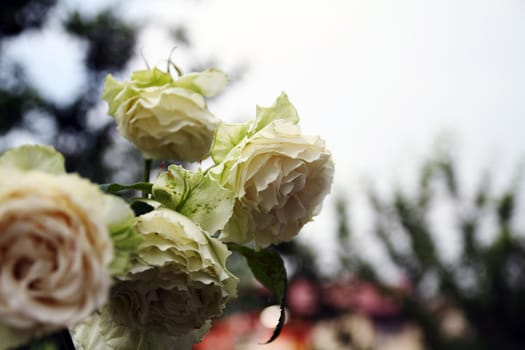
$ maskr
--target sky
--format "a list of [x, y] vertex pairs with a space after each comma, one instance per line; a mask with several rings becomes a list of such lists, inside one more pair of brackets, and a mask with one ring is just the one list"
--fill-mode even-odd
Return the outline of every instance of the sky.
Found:
[[[400, 182], [410, 186], [419, 164], [442, 142], [452, 145], [466, 188], [472, 187], [482, 171], [492, 168], [498, 181], [509, 181], [517, 164], [525, 160], [525, 64], [525, 3], [521, 0], [322, 0], [273, 0], [259, 1], [225, 0], [172, 1], [162, 0], [95, 1], [65, 0], [67, 6], [92, 14], [100, 6], [115, 5], [122, 17], [147, 24], [146, 31], [140, 36], [139, 48], [149, 63], [163, 66], [173, 44], [165, 33], [166, 26], [175, 23], [186, 24], [193, 45], [189, 55], [182, 46], [175, 51], [174, 59], [182, 68], [191, 66], [194, 58], [216, 57], [217, 65], [226, 71], [246, 66], [244, 78], [225, 90], [221, 97], [210, 103], [210, 110], [224, 121], [243, 121], [254, 117], [256, 105], [269, 106], [284, 90], [298, 110], [304, 133], [321, 135], [332, 152], [336, 165], [336, 174], [332, 192], [356, 197], [356, 203], [369, 183], [385, 190]], [[82, 58], [82, 44], [57, 31], [58, 21], [42, 33], [33, 33], [9, 48], [9, 54], [26, 58], [33, 80], [57, 100], [66, 101], [82, 87], [82, 72], [78, 68]], [[332, 194], [326, 202], [323, 213], [301, 233], [302, 239], [321, 248], [321, 264], [333, 266], [335, 221]], [[358, 233], [362, 250], [378, 258], [381, 254], [365, 228]], [[352, 214], [358, 224], [367, 222], [367, 213], [357, 204]], [[142, 59], [135, 59], [130, 69], [145, 68]], [[69, 84], [56, 84], [66, 79]], [[37, 56], [39, 65], [32, 64]]]

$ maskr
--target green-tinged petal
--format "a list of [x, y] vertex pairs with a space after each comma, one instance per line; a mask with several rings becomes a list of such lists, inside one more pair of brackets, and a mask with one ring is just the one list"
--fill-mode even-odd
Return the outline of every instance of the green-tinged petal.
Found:
[[110, 232], [111, 238], [113, 242], [114, 251], [114, 255], [109, 267], [109, 270], [112, 275], [120, 275], [128, 271], [132, 267], [131, 260], [132, 255], [136, 254], [138, 247], [144, 239], [139, 235], [133, 227], [129, 227], [120, 230]]
[[206, 231], [212, 233], [222, 229], [231, 216], [233, 211], [233, 206], [235, 201], [232, 192], [221, 185], [214, 179], [209, 176], [205, 176], [200, 170], [195, 172], [187, 170], [179, 166], [171, 165], [166, 172], [160, 174], [153, 187], [153, 199], [160, 202], [166, 207], [174, 210], [188, 217]]
[[105, 207], [101, 209], [103, 213], [105, 220], [107, 226], [110, 232], [116, 231], [120, 231], [133, 225], [134, 215], [128, 204], [122, 199], [113, 195], [104, 195]]
[[118, 197], [110, 195], [105, 195], [105, 208], [101, 208], [103, 212], [114, 248], [114, 256], [109, 268], [111, 275], [124, 274], [131, 266], [131, 256], [136, 252], [138, 247], [142, 241], [142, 237], [134, 230], [133, 226], [135, 217], [131, 209], [125, 201]]
[[109, 114], [114, 115], [120, 104], [122, 102], [121, 99], [117, 99], [117, 97], [121, 92], [124, 88], [124, 84], [118, 81], [110, 74], [108, 74], [105, 79], [103, 91], [102, 95], [102, 99], [108, 102], [109, 106]]
[[160, 86], [169, 84], [173, 83], [173, 79], [169, 73], [161, 71], [157, 68], [152, 68], [154, 69], [135, 71], [131, 76], [131, 82], [137, 86], [141, 88], [145, 88], [153, 86]]
[[61, 153], [60, 153], [50, 146], [42, 145], [25, 145], [6, 151], [0, 158], [0, 167], [15, 168], [22, 171], [37, 170], [52, 174], [61, 174], [65, 173], [64, 158]]
[[191, 73], [183, 76], [175, 81], [174, 85], [187, 89], [192, 90], [206, 97], [211, 97], [217, 94], [223, 90], [227, 83], [227, 77], [225, 73], [217, 69], [207, 69], [206, 71], [197, 73]]
[[176, 165], [170, 165], [166, 171], [159, 174], [153, 186], [152, 193], [153, 199], [161, 203], [168, 208], [178, 211], [182, 208], [189, 197], [192, 191], [201, 181], [204, 175], [200, 170], [196, 172], [187, 170], [180, 166]]
[[238, 144], [247, 136], [247, 132], [251, 124], [250, 123], [240, 124], [231, 124], [221, 123], [217, 128], [210, 152], [212, 157], [213, 161], [217, 164], [224, 160], [230, 151]]
[[105, 339], [101, 334], [103, 330], [100, 327], [100, 318], [101, 316], [97, 313], [92, 316], [80, 324], [75, 327], [70, 329], [71, 335], [76, 348], [84, 350], [108, 350], [112, 348], [109, 348]]
[[238, 201], [235, 206], [234, 214], [232, 216], [225, 226], [224, 230], [221, 231], [219, 238], [220, 239], [225, 242], [234, 242], [245, 243], [251, 241], [253, 238], [253, 234], [249, 228], [249, 218], [250, 212], [242, 208]]
[[209, 329], [211, 325], [209, 321], [201, 328], [187, 332], [187, 334], [179, 336], [174, 336], [148, 329], [134, 329], [120, 325], [112, 320], [107, 308], [105, 308], [98, 314], [94, 315], [86, 321], [71, 330], [72, 336], [75, 343], [80, 349], [87, 350], [124, 350], [128, 349], [139, 350], [175, 349], [180, 350], [191, 350], [193, 345], [200, 341]]
[[254, 126], [254, 130], [250, 130], [251, 134], [262, 129], [267, 125], [274, 121], [279, 120], [285, 120], [295, 124], [299, 122], [299, 118], [296, 110], [292, 103], [289, 100], [286, 94], [282, 93], [276, 100], [271, 107], [263, 107], [257, 106], [256, 113], [256, 121]]
[[229, 156], [231, 158], [230, 152], [244, 140], [254, 135], [268, 125], [277, 120], [286, 121], [295, 124], [299, 123], [299, 118], [296, 109], [290, 102], [286, 94], [282, 93], [276, 100], [271, 107], [263, 107], [257, 106], [256, 113], [256, 120], [241, 124], [231, 124], [221, 123], [217, 128], [211, 148], [210, 153], [215, 164], [222, 162]]
[[180, 212], [200, 225], [206, 231], [212, 233], [222, 229], [233, 213], [233, 208], [235, 200], [232, 192], [222, 186], [216, 181], [207, 175], [192, 191]]

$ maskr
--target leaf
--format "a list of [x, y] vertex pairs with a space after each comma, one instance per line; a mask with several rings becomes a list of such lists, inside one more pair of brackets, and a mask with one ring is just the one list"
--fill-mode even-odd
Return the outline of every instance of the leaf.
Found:
[[116, 184], [117, 183], [109, 184], [105, 184], [99, 185], [100, 189], [104, 192], [109, 193], [116, 193], [125, 190], [137, 190], [147, 194], [151, 194], [152, 190], [153, 184], [152, 184], [148, 182], [138, 182], [140, 183], [136, 183], [128, 185]]
[[244, 256], [247, 260], [248, 264], [254, 275], [261, 284], [271, 291], [274, 296], [279, 300], [281, 313], [275, 329], [270, 339], [264, 344], [267, 344], [275, 340], [280, 334], [285, 322], [285, 310], [287, 283], [286, 270], [281, 256], [274, 250], [268, 248], [259, 250], [254, 250], [238, 244], [233, 243], [229, 243], [228, 247]]

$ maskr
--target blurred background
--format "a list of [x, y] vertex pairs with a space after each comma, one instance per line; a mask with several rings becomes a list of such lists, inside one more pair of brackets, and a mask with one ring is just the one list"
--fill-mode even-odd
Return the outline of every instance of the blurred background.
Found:
[[[66, 156], [68, 169], [99, 182], [132, 182], [140, 179], [141, 157], [117, 132], [100, 97], [103, 80], [108, 72], [124, 80], [132, 70], [153, 66], [165, 68], [172, 48], [176, 48], [171, 58], [186, 73], [214, 66], [227, 72], [231, 82], [223, 94], [210, 101], [210, 111], [227, 122], [245, 121], [255, 116], [255, 105], [268, 106], [284, 90], [298, 109], [304, 133], [322, 135], [335, 158], [336, 175], [331, 195], [326, 200], [322, 214], [306, 226], [296, 241], [276, 247], [283, 255], [289, 272], [288, 322], [278, 340], [262, 349], [525, 349], [525, 239], [523, 162], [525, 154], [525, 3], [520, 0], [401, 0], [249, 1], [233, 0], [130, 0], [126, 1], [36, 0], [3, 0], [0, 6], [0, 151], [24, 143], [50, 143]], [[239, 299], [232, 303], [197, 349], [253, 349], [268, 338], [277, 319], [271, 296], [244, 270], [242, 258], [233, 255], [231, 268], [244, 278]]]

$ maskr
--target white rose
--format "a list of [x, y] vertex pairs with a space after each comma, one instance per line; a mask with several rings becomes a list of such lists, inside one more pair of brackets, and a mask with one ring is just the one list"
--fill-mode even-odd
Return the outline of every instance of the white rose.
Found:
[[[4, 343], [24, 341], [43, 332], [62, 328], [79, 323], [104, 304], [108, 297], [111, 280], [109, 268], [114, 256], [111, 232], [125, 233], [126, 225], [133, 223], [133, 214], [125, 203], [117, 198], [103, 194], [98, 187], [76, 175], [63, 173], [63, 157], [50, 147], [36, 146], [26, 146], [8, 152], [0, 158], [0, 332]], [[35, 164], [35, 170], [29, 168], [28, 164]]]
[[183, 76], [174, 81], [170, 75], [155, 68], [154, 69], [134, 72], [129, 82], [120, 83], [108, 74], [105, 83], [103, 97], [109, 104], [109, 114], [113, 116], [122, 135], [130, 141], [141, 151], [145, 158], [152, 159], [173, 159], [190, 162], [198, 161], [204, 158], [208, 153], [218, 121], [208, 110], [205, 97], [210, 97], [218, 93], [226, 85], [226, 77], [224, 73], [218, 70], [210, 69], [201, 73], [194, 73]]
[[[112, 288], [110, 299], [108, 304], [90, 325], [78, 327], [75, 331], [75, 340], [86, 349], [91, 349], [90, 344], [105, 343], [110, 349], [131, 348], [152, 349], [159, 348], [160, 344], [167, 348], [178, 344], [182, 336], [206, 326], [209, 320], [220, 315], [227, 301], [236, 296], [237, 278], [226, 269], [226, 259], [231, 253], [222, 242], [209, 236], [198, 226], [186, 217], [170, 209], [160, 208], [137, 218], [137, 229], [145, 238], [139, 249], [137, 261], [134, 268]], [[99, 333], [93, 331], [93, 326], [103, 330]]]
[[[96, 214], [99, 208], [93, 198], [98, 195], [96, 187], [74, 175], [51, 175], [39, 172], [23, 173], [5, 171], [0, 173], [0, 262], [0, 320], [17, 328], [33, 328], [45, 324], [61, 327], [78, 322], [95, 310], [106, 300], [110, 282], [110, 277], [107, 268], [112, 259], [112, 244], [106, 225]], [[17, 180], [8, 180], [11, 176]]]
[[319, 137], [303, 135], [298, 125], [298, 118], [295, 109], [284, 94], [269, 108], [258, 108], [256, 121], [243, 125], [224, 125], [219, 126], [211, 153], [217, 165], [211, 172], [223, 186], [232, 190], [237, 198], [233, 215], [220, 236], [222, 240], [244, 243], [254, 240], [258, 247], [264, 247], [270, 244], [287, 241], [294, 237], [307, 222], [320, 211], [323, 199], [329, 193], [333, 177], [334, 167], [331, 155]]

